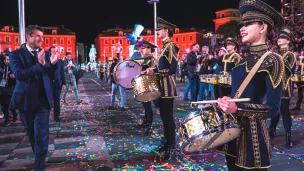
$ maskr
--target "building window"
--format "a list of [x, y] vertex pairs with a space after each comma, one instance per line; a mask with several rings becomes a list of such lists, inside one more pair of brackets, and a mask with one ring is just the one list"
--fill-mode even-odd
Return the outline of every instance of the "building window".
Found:
[[57, 44], [57, 43], [56, 39], [53, 39], [53, 44]]
[[119, 40], [120, 45], [124, 44], [122, 42], [122, 40]]
[[175, 28], [175, 32], [177, 35], [180, 31], [179, 28]]
[[192, 41], [192, 36], [189, 37], [190, 41]]
[[152, 33], [152, 31], [151, 30], [147, 30], [147, 35], [151, 35]]
[[184, 36], [183, 38], [183, 42], [187, 41], [186, 40]]
[[15, 43], [19, 43], [19, 37], [15, 37]]
[[71, 52], [71, 50], [69, 46], [67, 49], [67, 52]]
[[108, 40], [104, 40], [104, 44], [107, 45], [108, 44]]
[[55, 35], [57, 34], [57, 30], [52, 30], [52, 34]]
[[224, 18], [225, 16], [225, 14], [221, 14], [221, 18]]
[[62, 37], [60, 40], [60, 44], [63, 45], [64, 43], [64, 39]]
[[109, 53], [109, 48], [107, 47], [105, 47], [105, 53]]
[[119, 32], [119, 36], [123, 36], [123, 31], [119, 31], [118, 34]]
[[5, 41], [8, 42], [10, 42], [10, 37], [5, 37]]
[[49, 43], [49, 39], [45, 39], [45, 44], [48, 45]]
[[64, 54], [64, 47], [62, 47], [61, 50], [61, 54]]
[[67, 42], [68, 45], [72, 44], [71, 43], [71, 39], [68, 39]]
[[178, 37], [176, 37], [176, 42], [178, 42]]
[[113, 46], [115, 43], [115, 41], [113, 40], [111, 42]]

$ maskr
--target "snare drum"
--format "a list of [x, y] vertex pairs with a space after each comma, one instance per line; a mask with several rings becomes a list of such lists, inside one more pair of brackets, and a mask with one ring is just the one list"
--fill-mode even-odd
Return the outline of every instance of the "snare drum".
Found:
[[161, 93], [160, 92], [160, 88], [159, 84], [158, 77], [145, 74], [140, 74], [142, 75], [139, 75], [133, 79], [132, 78], [132, 83], [135, 99], [137, 101], [142, 102], [146, 102], [154, 100], [160, 97]]
[[127, 89], [132, 89], [132, 82], [131, 84], [132, 79], [138, 75], [140, 75], [142, 68], [139, 63], [136, 62], [132, 60], [125, 60], [120, 62], [114, 67], [113, 74], [114, 81], [121, 86]]
[[219, 84], [227, 85], [230, 85], [230, 87], [232, 83], [231, 79], [231, 75], [220, 75], [219, 78], [219, 82], [218, 80]]
[[180, 125], [178, 131], [179, 136], [180, 140], [179, 146], [186, 152], [197, 152], [212, 149], [231, 141], [236, 138], [240, 135], [241, 131], [240, 127], [234, 121], [230, 116], [220, 111], [215, 111], [212, 106], [206, 106], [202, 111], [198, 112], [193, 112], [189, 114], [180, 121]]

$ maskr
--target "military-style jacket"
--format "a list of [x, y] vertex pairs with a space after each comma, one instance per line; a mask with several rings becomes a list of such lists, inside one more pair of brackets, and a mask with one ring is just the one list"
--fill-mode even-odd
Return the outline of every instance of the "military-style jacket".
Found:
[[170, 98], [177, 97], [177, 94], [176, 87], [174, 79], [173, 74], [175, 74], [177, 69], [178, 63], [179, 48], [176, 45], [170, 38], [167, 38], [167, 39], [163, 41], [163, 47], [159, 53], [158, 58], [158, 64], [156, 73], [159, 77], [160, 82], [161, 94], [161, 98]]
[[295, 74], [296, 63], [296, 59], [295, 55], [286, 48], [287, 49], [283, 48], [285, 49], [280, 49], [280, 54], [282, 57], [284, 61], [285, 65], [285, 70], [282, 81], [283, 85], [283, 87], [282, 98], [286, 99], [290, 99], [292, 95], [293, 88], [292, 87], [292, 82], [291, 78], [293, 74]]
[[242, 58], [239, 54], [235, 52], [230, 52], [232, 53], [225, 54], [222, 61], [224, 63], [224, 67], [223, 72], [224, 74], [231, 73], [232, 68], [233, 68], [237, 65], [238, 65]]
[[[268, 118], [277, 116], [280, 107], [282, 90], [282, 79], [284, 71], [284, 62], [281, 56], [275, 53], [271, 53], [266, 58], [257, 72], [249, 83], [240, 97], [241, 98], [250, 98], [251, 102], [237, 103], [238, 108], [238, 112], [234, 114], [242, 128], [241, 136], [218, 148], [219, 151], [232, 156], [236, 157], [236, 164], [240, 167], [249, 169], [258, 168], [266, 168], [270, 167], [271, 152], [270, 141], [266, 120]], [[234, 68], [233, 68], [231, 73], [232, 79], [232, 98], [236, 95], [238, 89], [252, 68], [264, 53], [268, 51], [267, 45], [250, 46], [250, 54], [245, 58]], [[266, 104], [263, 103], [266, 96]]]
[[142, 71], [144, 71], [148, 68], [153, 66], [155, 61], [154, 57], [150, 55], [145, 57], [143, 58], [145, 58], [141, 64], [142, 68]]

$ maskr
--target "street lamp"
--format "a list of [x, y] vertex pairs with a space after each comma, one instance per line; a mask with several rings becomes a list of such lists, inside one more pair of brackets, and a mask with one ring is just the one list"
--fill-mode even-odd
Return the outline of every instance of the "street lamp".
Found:
[[25, 20], [24, 16], [25, 18], [24, 13], [24, 0], [18, 0], [19, 17], [19, 26], [20, 42], [20, 47], [24, 42], [25, 44]]
[[[158, 0], [148, 0], [149, 5], [150, 4], [154, 4], [154, 43], [156, 47], [157, 45], [157, 35], [156, 31], [157, 25], [156, 21], [157, 15], [157, 6], [156, 4], [160, 1]], [[157, 54], [157, 48], [155, 48], [155, 54]]]

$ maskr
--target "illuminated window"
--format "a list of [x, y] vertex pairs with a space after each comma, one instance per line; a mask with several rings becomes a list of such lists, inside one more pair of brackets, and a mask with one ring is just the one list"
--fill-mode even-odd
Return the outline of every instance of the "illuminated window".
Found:
[[108, 44], [108, 40], [104, 40], [104, 44], [107, 45]]
[[52, 34], [56, 35], [57, 34], [57, 30], [52, 30]]
[[62, 37], [60, 40], [60, 44], [63, 45], [64, 43], [64, 39]]
[[68, 45], [72, 44], [71, 43], [71, 39], [68, 39], [67, 42]]
[[192, 36], [189, 37], [190, 41], [192, 41]]
[[15, 43], [19, 43], [19, 37], [15, 37]]
[[113, 46], [115, 43], [115, 41], [113, 40], [111, 42]]
[[57, 43], [56, 39], [53, 39], [53, 44], [57, 44]]
[[178, 42], [178, 37], [176, 37], [176, 42]]
[[48, 45], [49, 43], [49, 39], [45, 39], [45, 44]]
[[10, 42], [10, 37], [5, 37], [5, 41], [8, 42]]

